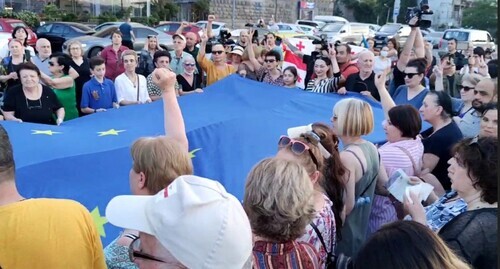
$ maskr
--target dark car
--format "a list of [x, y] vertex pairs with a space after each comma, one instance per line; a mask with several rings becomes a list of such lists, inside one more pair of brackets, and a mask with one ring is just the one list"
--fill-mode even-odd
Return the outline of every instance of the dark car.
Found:
[[[173, 35], [177, 31], [181, 24], [180, 22], [165, 22], [153, 28], [162, 31], [168, 34]], [[197, 34], [198, 35], [201, 33], [202, 29], [193, 24], [189, 25], [183, 29], [182, 34], [184, 35], [189, 32], [192, 32]]]
[[4, 18], [0, 18], [0, 32], [12, 33], [15, 27], [22, 26], [26, 28], [28, 32], [28, 38], [27, 42], [29, 46], [35, 47], [37, 39], [37, 35], [28, 27], [24, 21], [16, 19]]
[[53, 22], [42, 25], [36, 29], [36, 33], [39, 39], [41, 38], [45, 38], [49, 40], [51, 44], [53, 52], [61, 52], [63, 43], [68, 40], [73, 38], [82, 36], [91, 35], [95, 33], [93, 29], [89, 27], [79, 23], [69, 22]]

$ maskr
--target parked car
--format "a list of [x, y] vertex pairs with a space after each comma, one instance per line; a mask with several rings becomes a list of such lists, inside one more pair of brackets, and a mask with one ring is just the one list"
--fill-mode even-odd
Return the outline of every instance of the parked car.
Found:
[[314, 16], [313, 20], [316, 21], [321, 21], [327, 23], [333, 23], [338, 22], [345, 23], [349, 22], [348, 20], [342, 17], [336, 16], [329, 16], [317, 15], [319, 16]]
[[96, 32], [91, 28], [79, 23], [69, 22], [49, 22], [51, 23], [46, 23], [36, 29], [36, 33], [39, 38], [45, 38], [50, 41], [53, 52], [58, 52], [62, 51], [63, 43], [72, 38], [91, 35]]
[[303, 20], [298, 20], [294, 23], [301, 25], [310, 26], [314, 27], [318, 30], [323, 27], [326, 23], [326, 22], [321, 21]]
[[304, 31], [296, 24], [280, 23], [276, 23], [276, 24], [278, 27], [278, 32], [284, 34], [291, 34], [291, 33], [295, 34], [297, 33], [304, 34]]
[[368, 34], [365, 34], [365, 38], [370, 37], [374, 37], [376, 33], [382, 27], [376, 24], [360, 23], [356, 23], [350, 22], [351, 27], [357, 27], [361, 30], [362, 28], [364, 32], [364, 27], [368, 27]]
[[[88, 36], [81, 36], [70, 40], [77, 40], [81, 42], [84, 50], [84, 55], [89, 58], [99, 54], [105, 47], [111, 45], [111, 34], [118, 29], [118, 26], [110, 26], [92, 35]], [[134, 50], [140, 52], [144, 47], [146, 42], [149, 35], [154, 35], [158, 36], [159, 45], [164, 49], [169, 50], [173, 50], [173, 43], [172, 36], [167, 34], [163, 32], [147, 26], [134, 26], [133, 29], [134, 34], [136, 37], [134, 44]], [[63, 46], [63, 49], [66, 50], [68, 41], [66, 41]]]
[[29, 46], [35, 47], [37, 39], [37, 35], [28, 27], [24, 21], [16, 19], [4, 18], [0, 18], [0, 32], [11, 33], [12, 33], [15, 27], [22, 26], [26, 28], [28, 32], [28, 38], [27, 42]]
[[423, 31], [422, 32], [424, 40], [428, 41], [429, 42], [433, 45], [433, 49], [438, 49], [438, 47], [444, 32], [433, 32], [425, 33], [425, 35]]
[[313, 26], [303, 25], [299, 25], [299, 28], [305, 33], [303, 34], [310, 35], [314, 35], [320, 30]]
[[459, 50], [466, 50], [470, 43], [475, 47], [482, 47], [485, 49], [489, 48], [496, 51], [496, 46], [495, 41], [489, 33], [489, 32], [483, 30], [467, 29], [448, 29], [444, 31], [438, 47], [441, 52], [447, 48], [447, 41], [454, 38], [458, 41], [457, 48]]
[[[124, 23], [124, 21], [119, 21], [121, 22], [106, 22], [98, 25], [93, 29], [97, 32], [98, 32], [106, 28], [111, 26], [115, 26], [119, 27], [120, 25]], [[139, 26], [146, 26], [143, 24], [134, 22], [130, 22], [130, 24], [132, 27]]]
[[408, 25], [397, 23], [389, 23], [382, 26], [379, 31], [375, 35], [374, 39], [375, 41], [375, 47], [379, 48], [387, 44], [387, 41], [392, 38], [396, 38], [400, 45], [400, 46], [404, 46], [406, 40], [410, 33], [411, 29]]
[[[212, 24], [212, 32], [214, 35], [215, 36], [219, 36], [220, 34], [221, 29], [226, 29], [227, 31], [226, 24], [222, 22], [215, 22], [215, 20]], [[205, 29], [207, 26], [208, 21], [198, 21], [198, 22], [194, 24], [201, 29]]]
[[[181, 22], [161, 22], [158, 26], [154, 27], [156, 29], [164, 32], [168, 34], [173, 35], [177, 31], [181, 24]], [[190, 25], [184, 28], [182, 32], [182, 34], [187, 34], [185, 33], [192, 32], [201, 35], [202, 31], [202, 29], [193, 24], [190, 24]]]

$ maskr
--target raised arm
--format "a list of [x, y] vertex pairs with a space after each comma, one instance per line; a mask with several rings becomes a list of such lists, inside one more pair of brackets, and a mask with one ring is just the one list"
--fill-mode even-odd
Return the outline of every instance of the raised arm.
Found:
[[153, 73], [153, 82], [163, 91], [162, 98], [163, 96], [164, 125], [166, 136], [167, 136], [177, 141], [185, 151], [188, 151], [188, 140], [186, 135], [185, 126], [181, 110], [179, 106], [175, 88], [176, 74], [164, 68], [156, 68]]
[[414, 45], [413, 47], [415, 48], [415, 54], [417, 58], [424, 58], [425, 56], [425, 48], [423, 36], [419, 27], [416, 27], [416, 33]]
[[207, 29], [204, 29], [202, 34], [200, 37], [201, 41], [199, 50], [197, 58], [197, 61], [200, 62], [205, 58], [206, 52], [206, 45], [208, 40], [208, 36]]
[[44, 83], [54, 89], [65, 89], [73, 86], [74, 82], [74, 79], [70, 76], [63, 77], [57, 78], [51, 78], [47, 75], [42, 72], [41, 74], [41, 78]]
[[[248, 45], [245, 49], [247, 50], [249, 59], [253, 66], [254, 66], [254, 70], [258, 70], [262, 68], [262, 66], [258, 61], [255, 56], [254, 51], [254, 46], [256, 46], [256, 44], [250, 44], [252, 45]], [[251, 33], [253, 34], [254, 30], [253, 29]]]
[[[417, 33], [417, 27], [412, 27], [411, 30], [410, 34], [407, 39], [397, 62], [397, 66], [396, 66], [400, 71], [404, 70], [410, 59], [410, 57], [411, 51], [414, 45]], [[410, 20], [410, 25], [416, 23], [417, 18], [415, 17]]]
[[212, 38], [214, 35], [212, 31], [212, 24], [215, 19], [215, 16], [213, 15], [209, 15], [207, 21], [207, 34], [209, 38]]
[[375, 85], [377, 88], [378, 92], [380, 96], [380, 101], [382, 105], [384, 113], [385, 118], [388, 119], [388, 112], [392, 107], [396, 106], [388, 91], [385, 86], [386, 77], [386, 73], [382, 73], [378, 75], [375, 75]]
[[181, 35], [184, 29], [184, 28], [188, 26], [188, 22], [184, 21], [183, 20], [179, 27], [175, 33], [177, 35]]

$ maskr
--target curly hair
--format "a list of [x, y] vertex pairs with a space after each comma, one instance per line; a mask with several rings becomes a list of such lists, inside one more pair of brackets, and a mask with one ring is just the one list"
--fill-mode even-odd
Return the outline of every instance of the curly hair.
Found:
[[488, 203], [492, 204], [498, 201], [497, 191], [498, 187], [498, 174], [497, 170], [498, 160], [498, 139], [491, 137], [482, 137], [480, 138], [466, 138], [457, 143], [452, 149], [452, 156], [456, 157], [458, 164], [466, 168], [468, 175], [473, 181], [473, 186], [481, 191], [481, 199]]
[[304, 167], [296, 162], [282, 159], [273, 158], [269, 158], [261, 161], [253, 167], [247, 178], [244, 197], [243, 206], [249, 218], [252, 229], [255, 234], [266, 238], [275, 242], [286, 242], [297, 239], [304, 234], [306, 226], [310, 223], [315, 214], [313, 194], [313, 187], [308, 174]]

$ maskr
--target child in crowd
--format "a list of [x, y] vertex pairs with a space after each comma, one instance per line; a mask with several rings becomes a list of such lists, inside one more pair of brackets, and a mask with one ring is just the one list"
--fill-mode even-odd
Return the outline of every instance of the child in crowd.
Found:
[[115, 108], [119, 108], [114, 84], [111, 80], [104, 77], [106, 69], [104, 59], [98, 55], [90, 59], [90, 67], [93, 78], [84, 84], [82, 92], [81, 109], [84, 114], [89, 114], [106, 111], [108, 109]]

